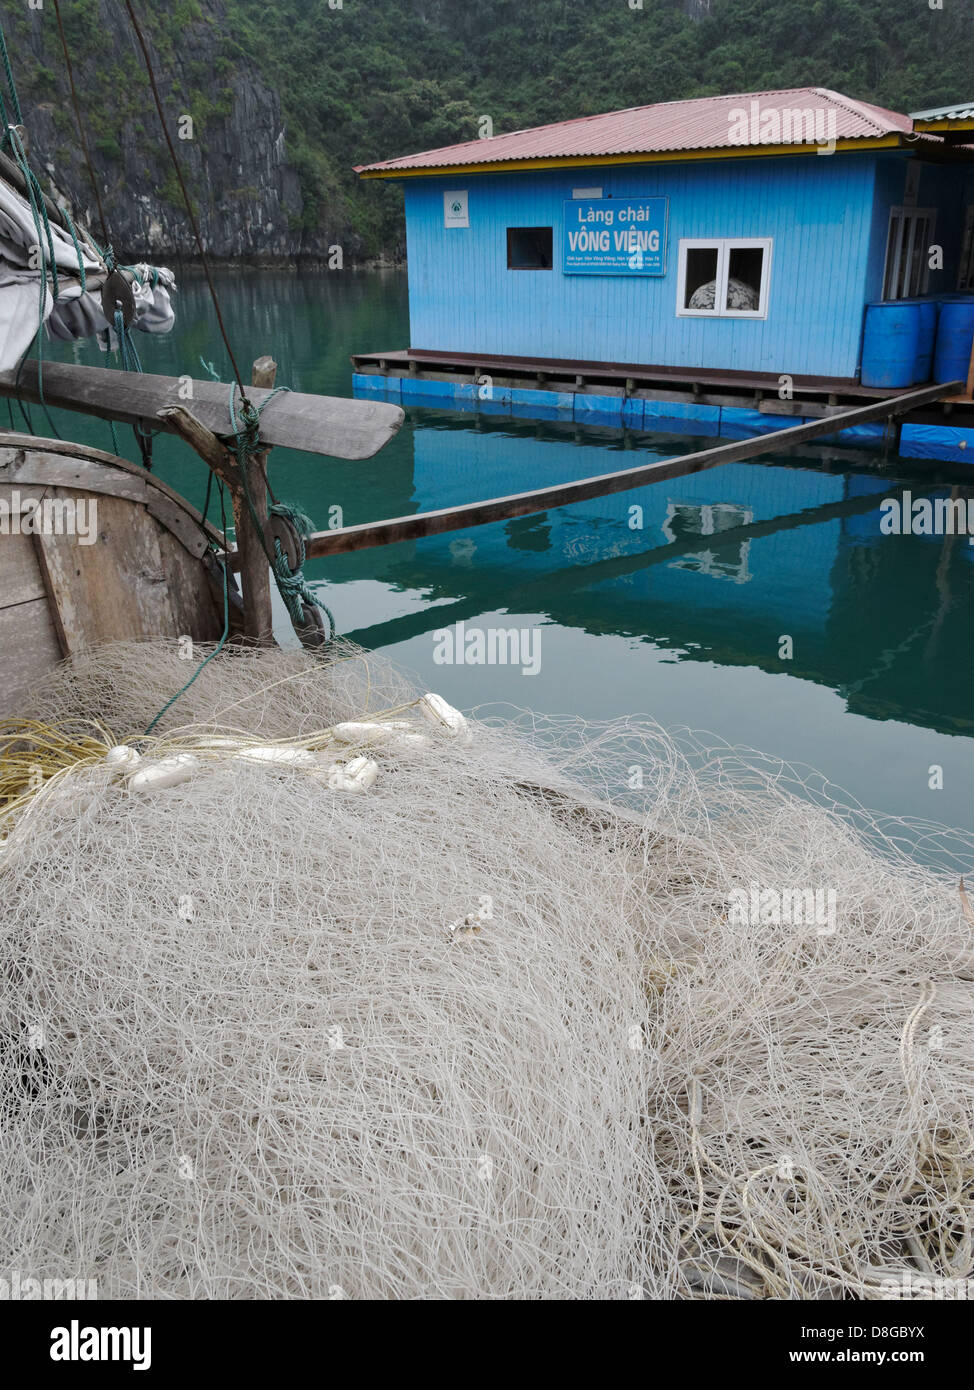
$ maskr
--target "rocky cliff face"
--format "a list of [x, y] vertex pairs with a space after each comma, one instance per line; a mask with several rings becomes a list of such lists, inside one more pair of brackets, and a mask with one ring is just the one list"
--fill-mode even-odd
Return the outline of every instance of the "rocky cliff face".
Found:
[[[198, 218], [205, 247], [213, 257], [285, 260], [326, 254], [330, 239], [326, 227], [306, 227], [300, 178], [287, 159], [287, 134], [278, 98], [238, 49], [232, 52], [221, 0], [167, 0], [164, 17], [140, 7], [170, 130]], [[143, 59], [121, 0], [77, 0], [62, 8], [89, 145], [105, 211], [108, 237], [121, 258], [190, 259], [197, 251], [147, 81]], [[17, 14], [4, 16], [13, 66], [20, 90], [34, 168], [45, 171], [72, 210], [99, 239], [102, 231], [76, 128], [53, 4], [31, 12], [18, 4]]]

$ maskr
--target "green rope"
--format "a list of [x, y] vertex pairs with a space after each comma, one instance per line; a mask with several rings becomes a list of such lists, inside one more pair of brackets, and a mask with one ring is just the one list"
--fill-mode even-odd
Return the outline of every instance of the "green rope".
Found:
[[[43, 387], [43, 331], [47, 298], [47, 277], [50, 272], [52, 300], [56, 303], [61, 295], [53, 235], [42, 188], [29, 163], [24, 145], [17, 131], [8, 122], [6, 104], [0, 90], [0, 116], [4, 126], [2, 144], [9, 144], [16, 163], [23, 176], [36, 236], [36, 244], [41, 257], [39, 285], [38, 330], [19, 362], [15, 381], [18, 385], [31, 347], [36, 347], [38, 366], [38, 390], [41, 406], [51, 432], [57, 438], [61, 437], [44, 400]], [[0, 24], [0, 53], [17, 123], [23, 125], [22, 113], [3, 31]], [[61, 207], [78, 258], [79, 276], [82, 293], [86, 291], [86, 276], [82, 251], [70, 215]], [[29, 432], [34, 433], [31, 417], [22, 400], [18, 399], [18, 404]], [[45, 257], [45, 240], [49, 259]]]
[[59, 204], [59, 210], [64, 218], [78, 258], [80, 288], [82, 293], [86, 293], [87, 287], [86, 274], [83, 255], [75, 227], [67, 208]]
[[[132, 371], [141, 374], [143, 369], [139, 355], [121, 309], [117, 309], [114, 316], [114, 326], [119, 353], [120, 364], [123, 371]], [[159, 432], [146, 429], [139, 421], [132, 427], [146, 470], [151, 472], [152, 464], [152, 443]], [[113, 440], [117, 440], [112, 422]]]
[[[43, 393], [43, 332], [47, 294], [47, 273], [41, 229], [42, 220], [46, 231], [51, 260], [52, 295], [55, 302], [59, 294], [53, 239], [41, 188], [27, 162], [22, 143], [16, 133], [11, 131], [11, 145], [24, 177], [37, 240], [36, 244], [41, 256], [41, 273], [39, 279], [38, 329], [19, 362], [15, 382], [18, 386], [30, 349], [36, 345], [38, 368], [38, 389], [41, 407], [54, 438], [62, 438], [48, 410]], [[34, 433], [32, 421], [22, 401], [17, 399], [30, 434]]]
[[7, 109], [2, 90], [0, 90], [0, 123], [2, 123], [3, 132], [0, 138], [0, 149], [10, 141], [10, 129], [11, 123], [8, 114]]
[[0, 51], [12, 102], [17, 124], [23, 125], [23, 118], [15, 81], [10, 62], [2, 25], [0, 25]]
[[43, 192], [37, 179], [30, 167], [22, 142], [16, 132], [7, 128], [16, 162], [24, 177], [38, 240], [37, 244], [42, 257], [42, 303], [46, 288], [46, 278], [47, 270], [44, 264], [44, 250], [41, 238], [41, 228], [42, 224], [50, 256], [50, 271], [52, 282], [52, 296], [55, 302], [59, 299], [59, 286], [54, 243]]
[[305, 538], [313, 531], [313, 524], [307, 516], [286, 504], [276, 503], [270, 510], [270, 515], [281, 517], [290, 523], [298, 539], [299, 551], [296, 568], [292, 571], [279, 539], [275, 537], [273, 570], [279, 591], [292, 619], [299, 628], [305, 626], [304, 605], [318, 608], [328, 618], [332, 638], [336, 635], [337, 629], [333, 614], [320, 598], [310, 589], [303, 574], [303, 568], [306, 558]]

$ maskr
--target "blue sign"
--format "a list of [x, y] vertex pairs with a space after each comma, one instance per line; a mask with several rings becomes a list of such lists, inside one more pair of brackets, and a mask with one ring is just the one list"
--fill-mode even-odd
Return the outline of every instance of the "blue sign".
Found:
[[662, 276], [665, 272], [665, 264], [668, 200], [664, 195], [635, 200], [610, 199], [566, 201], [564, 221], [564, 274], [605, 274]]

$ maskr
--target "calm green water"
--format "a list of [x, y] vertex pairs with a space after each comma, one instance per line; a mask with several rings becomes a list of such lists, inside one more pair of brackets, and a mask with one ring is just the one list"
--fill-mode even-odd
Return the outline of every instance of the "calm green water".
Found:
[[[965, 471], [823, 445], [533, 517], [308, 565], [308, 577], [322, 592], [343, 632], [413, 668], [428, 686], [464, 708], [495, 702], [596, 718], [646, 711], [668, 727], [690, 726], [818, 770], [869, 807], [974, 829], [974, 547], [964, 538], [881, 537], [877, 503], [903, 483], [920, 495], [968, 494]], [[699, 439], [414, 409], [401, 433], [379, 457], [360, 464], [275, 452], [271, 474], [277, 495], [300, 502], [322, 529], [335, 505], [347, 524], [520, 490], [691, 451]], [[247, 272], [217, 279], [231, 338], [242, 365], [268, 351], [280, 362], [279, 382], [301, 391], [351, 395], [350, 352], [402, 347], [409, 342], [405, 276], [396, 273], [287, 275]], [[184, 276], [175, 334], [159, 341], [136, 335], [146, 371], [202, 375], [201, 355], [228, 381], [229, 373], [203, 283]], [[509, 665], [437, 665], [435, 631], [462, 621], [469, 627], [526, 629], [541, 666], [533, 676]], [[206, 473], [179, 442], [161, 437], [156, 444], [158, 473], [200, 506]], [[111, 448], [108, 424], [58, 415], [60, 433]], [[104, 366], [96, 346], [59, 348], [58, 356]], [[136, 458], [130, 430], [118, 429], [123, 452]], [[943, 767], [943, 789], [929, 787], [932, 766]], [[630, 526], [632, 505], [643, 507], [641, 529]], [[791, 638], [793, 658], [780, 656], [784, 636]]]

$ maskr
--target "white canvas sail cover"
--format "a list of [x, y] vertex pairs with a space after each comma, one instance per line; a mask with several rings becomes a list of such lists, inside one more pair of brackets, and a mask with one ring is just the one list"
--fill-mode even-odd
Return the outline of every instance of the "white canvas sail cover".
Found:
[[[46, 232], [42, 244], [45, 265], [42, 272], [38, 250], [38, 232], [29, 202], [6, 182], [0, 179], [0, 372], [15, 369], [36, 335], [41, 317], [50, 336], [61, 339], [81, 339], [112, 328], [102, 311], [101, 292], [107, 278], [107, 267], [80, 232], [78, 238], [83, 260], [86, 284], [83, 291], [79, 270], [79, 254], [69, 234], [51, 221], [50, 230], [58, 276], [58, 299], [53, 297]], [[171, 271], [140, 264], [123, 272], [131, 282], [135, 301], [135, 318], [130, 326], [154, 334], [170, 332], [175, 320], [169, 296], [176, 284]], [[45, 280], [43, 310], [41, 306], [41, 274]]]

